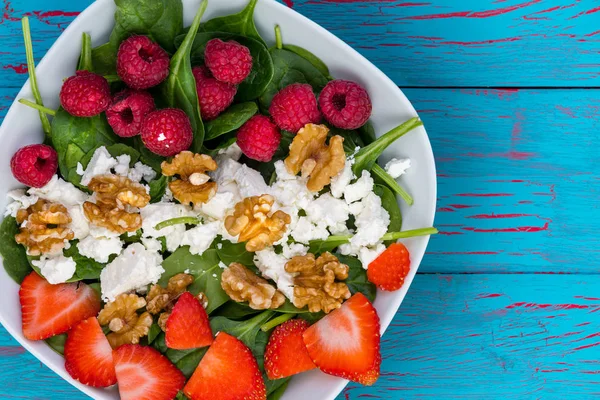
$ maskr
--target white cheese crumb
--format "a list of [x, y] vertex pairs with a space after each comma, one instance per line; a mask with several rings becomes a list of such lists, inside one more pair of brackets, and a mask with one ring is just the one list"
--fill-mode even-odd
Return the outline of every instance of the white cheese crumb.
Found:
[[205, 215], [211, 218], [218, 220], [223, 220], [227, 212], [235, 206], [234, 194], [230, 192], [223, 192], [217, 193], [208, 201], [200, 206], [200, 211]]
[[386, 250], [386, 246], [382, 243], [380, 243], [373, 247], [361, 247], [358, 253], [358, 257], [361, 262], [364, 269], [368, 269], [369, 265], [373, 261]]
[[158, 231], [154, 228], [159, 223], [174, 218], [188, 216], [196, 216], [188, 206], [170, 203], [156, 203], [150, 204], [140, 210], [142, 221], [142, 226], [143, 236], [152, 238], [165, 237], [168, 251], [172, 252], [176, 250], [181, 244], [186, 228], [184, 224], [179, 224], [164, 228]]
[[[224, 158], [229, 158], [234, 160], [237, 161], [241, 158], [242, 154], [242, 150], [241, 149], [238, 145], [236, 141], [235, 143], [224, 149], [220, 149], [218, 152], [219, 158], [223, 159]], [[218, 164], [218, 159], [217, 162]]]
[[200, 255], [204, 253], [210, 246], [219, 232], [221, 222], [211, 222], [206, 224], [200, 225], [185, 232], [180, 245], [190, 245], [190, 254]]
[[[136, 176], [135, 177], [139, 183], [142, 179], [146, 182], [150, 182], [156, 178], [156, 172], [153, 168], [138, 161], [135, 163], [134, 167], [130, 170], [128, 174], [129, 178], [133, 180], [132, 176]], [[141, 177], [140, 180], [136, 178]]]
[[299, 243], [294, 243], [288, 244], [286, 243], [282, 245], [282, 255], [287, 258], [290, 259], [297, 256], [304, 256], [308, 253], [309, 247], [303, 245]]
[[69, 216], [71, 217], [71, 222], [68, 227], [73, 231], [74, 235], [74, 239], [80, 240], [88, 236], [90, 232], [90, 225], [84, 213], [81, 205], [77, 204], [78, 205], [69, 206], [68, 209]]
[[243, 164], [240, 169], [235, 174], [235, 180], [237, 183], [241, 197], [244, 198], [254, 196], [259, 196], [269, 193], [269, 188], [265, 182], [260, 172], [253, 169]]
[[347, 186], [344, 190], [344, 198], [348, 204], [354, 203], [356, 201], [361, 200], [366, 197], [370, 193], [372, 193], [374, 181], [369, 172], [364, 169], [360, 178], [356, 182], [352, 184]]
[[81, 255], [95, 260], [100, 263], [106, 263], [109, 261], [109, 257], [114, 254], [120, 254], [125, 243], [117, 237], [101, 237], [95, 238], [91, 236], [88, 236], [77, 243], [77, 247]]
[[6, 208], [4, 216], [9, 216], [16, 217], [18, 210], [27, 208], [34, 204], [38, 201], [38, 196], [27, 196], [24, 189], [17, 189], [8, 192], [7, 196], [9, 199], [9, 203]]
[[354, 246], [369, 246], [374, 245], [379, 242], [382, 237], [387, 231], [390, 221], [389, 213], [382, 207], [381, 198], [371, 191], [362, 201], [363, 207], [359, 214], [356, 215], [355, 224], [357, 228], [356, 234], [351, 238], [350, 243]]
[[[127, 154], [123, 154], [116, 157], [117, 163], [114, 167], [115, 174], [122, 176], [128, 176], [130, 168], [129, 167], [131, 161], [131, 157]], [[129, 178], [137, 182], [139, 182], [141, 178], [139, 179], [135, 179]]]
[[73, 276], [76, 270], [76, 262], [70, 257], [66, 257], [62, 254], [49, 258], [42, 256], [39, 261], [37, 260], [32, 261], [32, 264], [40, 269], [40, 272], [50, 284], [55, 284], [64, 283]]
[[218, 265], [221, 269], [225, 269], [229, 267], [224, 263], [221, 260]]
[[51, 202], [54, 202], [69, 206], [81, 204], [88, 199], [89, 196], [85, 193], [76, 188], [73, 184], [67, 182], [55, 175], [46, 185], [41, 188], [31, 188], [28, 190], [28, 194]]
[[105, 147], [101, 145], [94, 153], [85, 170], [83, 175], [81, 179], [81, 184], [87, 186], [94, 177], [102, 175], [111, 174], [111, 169], [118, 165], [118, 161], [114, 158], [111, 155]]
[[312, 240], [316, 240], [319, 239], [323, 240], [330, 236], [326, 226], [323, 224], [316, 225], [311, 222], [307, 217], [300, 217], [291, 234], [295, 241], [302, 243], [307, 244]]
[[337, 232], [346, 228], [346, 222], [349, 218], [349, 205], [343, 200], [334, 198], [331, 194], [325, 193], [310, 204], [305, 210], [309, 220], [315, 224], [323, 224]]
[[354, 178], [354, 175], [352, 171], [352, 165], [354, 164], [354, 160], [350, 159], [347, 159], [344, 168], [336, 177], [332, 178], [330, 187], [331, 193], [335, 198], [341, 198], [343, 195], [346, 188]]
[[255, 253], [254, 262], [264, 277], [273, 280], [276, 284], [278, 289], [289, 299], [293, 301], [294, 297], [293, 282], [293, 275], [285, 271], [285, 265], [289, 260], [289, 259], [281, 255], [276, 254], [272, 248], [269, 248]]
[[223, 248], [223, 244], [221, 243], [219, 243], [216, 245], [217, 249], [222, 249]]
[[159, 240], [151, 238], [141, 238], [141, 241], [144, 246], [148, 251], [155, 252], [162, 252], [162, 244]]
[[398, 159], [394, 158], [385, 165], [385, 169], [387, 173], [395, 179], [396, 179], [405, 174], [407, 170], [411, 167], [411, 160], [407, 158], [403, 159]]
[[77, 175], [82, 176], [84, 174], [85, 170], [80, 162], [78, 162], [76, 167], [76, 171]]

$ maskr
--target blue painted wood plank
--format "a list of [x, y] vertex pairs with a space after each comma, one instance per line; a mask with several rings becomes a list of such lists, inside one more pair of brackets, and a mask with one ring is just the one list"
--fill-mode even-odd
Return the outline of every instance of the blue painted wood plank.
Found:
[[[502, 0], [437, 0], [417, 1], [393, 0], [280, 0], [306, 16], [314, 20], [347, 42], [376, 64], [400, 86], [599, 86], [600, 78], [597, 50], [600, 39], [600, 8], [596, 0]], [[39, 0], [4, 0], [4, 8], [0, 23], [0, 36], [3, 46], [0, 68], [0, 81], [5, 86], [20, 86], [24, 80], [25, 69], [19, 19], [23, 15], [31, 15], [36, 55], [40, 58], [77, 13], [90, 4], [92, 0], [53, 0], [44, 2]]]
[[[383, 364], [381, 377], [374, 387], [369, 388], [351, 384], [338, 399], [355, 400], [367, 398], [384, 399], [535, 399], [587, 399], [600, 395], [600, 375], [598, 319], [600, 314], [600, 276], [516, 275], [418, 275], [403, 304], [382, 341]], [[38, 399], [73, 400], [86, 398], [20, 348], [3, 330], [0, 334], [0, 368], [3, 372], [0, 387], [0, 399]]]

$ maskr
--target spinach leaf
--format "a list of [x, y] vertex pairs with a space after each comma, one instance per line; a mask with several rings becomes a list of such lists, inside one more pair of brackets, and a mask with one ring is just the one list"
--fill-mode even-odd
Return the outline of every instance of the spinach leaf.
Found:
[[57, 353], [61, 355], [64, 355], [64, 347], [66, 342], [67, 336], [66, 332], [65, 334], [61, 334], [53, 336], [45, 340], [45, 341], [49, 346], [53, 350]]
[[109, 146], [118, 142], [118, 138], [113, 132], [108, 123], [104, 115], [88, 118], [81, 118], [70, 115], [63, 108], [59, 108], [52, 121], [52, 144], [58, 154], [60, 174], [67, 180], [73, 183], [78, 184], [80, 180], [80, 176], [76, 174], [76, 164], [89, 152], [96, 149], [99, 146]]
[[150, 328], [147, 336], [149, 345], [152, 344], [162, 331], [158, 324], [157, 323], [153, 323]]
[[94, 66], [95, 72], [99, 74], [104, 76], [117, 74], [116, 69], [116, 64], [117, 52], [120, 42], [115, 45], [109, 42], [97, 47], [92, 50], [92, 62]]
[[[270, 52], [264, 44], [257, 40], [233, 33], [223, 32], [199, 32], [194, 41], [191, 54], [193, 64], [199, 64], [203, 63], [205, 47], [210, 40], [217, 38], [226, 41], [233, 40], [245, 46], [249, 49], [253, 59], [253, 64], [252, 69], [248, 77], [238, 86], [238, 90], [235, 99], [236, 103], [239, 103], [253, 100], [261, 96], [272, 80], [274, 75], [274, 67]], [[181, 39], [180, 36], [177, 41]]]
[[338, 247], [343, 244], [348, 243], [348, 236], [330, 236], [329, 238], [322, 240], [313, 240], [309, 242], [309, 252], [316, 255], [321, 254], [327, 252], [332, 252]]
[[214, 139], [224, 134], [232, 132], [238, 129], [253, 116], [258, 112], [258, 108], [255, 102], [247, 102], [245, 103], [235, 104], [215, 119], [206, 123], [206, 140]]
[[245, 319], [249, 316], [255, 315], [261, 312], [260, 310], [256, 310], [251, 308], [245, 303], [240, 303], [233, 301], [228, 301], [213, 313], [214, 316], [222, 316], [232, 320], [240, 320]]
[[386, 186], [401, 197], [408, 205], [413, 205], [414, 201], [411, 195], [405, 191], [394, 178], [387, 173], [382, 167], [376, 163], [372, 165], [371, 172], [377, 182], [385, 184]]
[[143, 143], [140, 136], [134, 137], [133, 144], [134, 148], [139, 152], [140, 156], [140, 161], [144, 164], [149, 166], [154, 169], [157, 173], [161, 173], [161, 164], [165, 159], [165, 158], [156, 154], [151, 152]]
[[82, 49], [78, 65], [76, 70], [83, 70], [93, 72], [92, 50], [91, 43], [91, 38], [89, 34], [84, 32], [82, 35]]
[[[186, 355], [178, 360], [175, 364], [177, 368], [181, 370], [185, 377], [189, 379], [195, 371], [201, 360], [207, 352], [208, 347], [204, 347], [206, 348], [194, 349], [190, 351], [188, 350]], [[169, 354], [171, 350], [167, 351], [167, 358]]]
[[352, 168], [355, 175], [360, 177], [362, 170], [371, 170], [379, 157], [387, 147], [407, 133], [424, 124], [416, 117], [409, 120], [397, 127], [391, 130], [368, 145], [360, 149], [355, 156], [355, 162]]
[[289, 85], [295, 83], [309, 83], [317, 95], [328, 82], [328, 78], [324, 75], [308, 61], [302, 57], [290, 51], [282, 49], [271, 49], [270, 52], [275, 70], [273, 78], [262, 95], [260, 96], [259, 103], [263, 111], [267, 111], [273, 98], [280, 90]]
[[175, 400], [188, 400], [188, 398], [181, 390], [180, 393], [179, 391], [174, 399]]
[[210, 141], [205, 142], [203, 146], [202, 153], [206, 154], [214, 158], [218, 155], [219, 151], [226, 148], [230, 146], [237, 141], [236, 132], [231, 132], [233, 133], [226, 134], [217, 139], [214, 139]]
[[318, 57], [311, 52], [299, 46], [283, 44], [283, 49], [290, 51], [296, 54], [310, 62], [322, 75], [331, 79], [330, 72], [326, 64]]
[[[397, 232], [401, 231], [402, 225], [402, 216], [400, 208], [396, 197], [392, 191], [388, 187], [377, 184], [374, 187], [374, 192], [381, 198], [382, 202], [382, 207], [389, 213], [390, 217], [390, 223], [388, 228], [388, 232]], [[386, 247], [395, 242], [393, 241], [386, 242]]]
[[254, 253], [246, 251], [245, 242], [239, 243], [233, 243], [227, 240], [223, 240], [216, 248], [216, 251], [220, 259], [224, 264], [228, 265], [234, 262], [236, 262], [246, 266], [254, 266]]
[[336, 135], [338, 135], [344, 138], [343, 146], [346, 154], [354, 154], [357, 147], [364, 147], [365, 145], [362, 139], [357, 131], [353, 130], [346, 130], [331, 126], [329, 126], [330, 131], [329, 133], [329, 137]]
[[164, 332], [160, 332], [151, 345], [157, 350], [161, 353], [164, 354], [169, 350], [167, 346], [166, 345], [165, 338], [165, 334]]
[[160, 202], [165, 193], [168, 184], [168, 180], [166, 176], [160, 174], [160, 177], [154, 180], [149, 183], [150, 191], [151, 203], [155, 203]]
[[203, 0], [200, 5], [199, 9], [189, 30], [180, 46], [172, 57], [170, 64], [170, 73], [167, 78], [160, 86], [165, 102], [168, 107], [174, 107], [182, 109], [188, 115], [194, 134], [194, 139], [190, 150], [194, 152], [200, 152], [204, 139], [204, 130], [196, 88], [196, 83], [192, 71], [191, 61], [190, 57], [192, 48], [200, 23], [200, 21], [207, 5], [207, 1]]
[[377, 139], [375, 131], [373, 126], [371, 122], [367, 120], [367, 123], [360, 128], [358, 130], [360, 136], [365, 145], [367, 145], [373, 142]]
[[213, 248], [206, 251], [201, 255], [194, 255], [190, 253], [188, 245], [178, 249], [168, 257], [164, 261], [162, 265], [165, 271], [158, 283], [164, 286], [168, 283], [169, 278], [186, 270], [193, 276], [195, 280], [189, 288], [189, 291], [195, 294], [201, 292], [205, 293], [209, 300], [209, 304], [206, 311], [210, 313], [226, 302], [230, 300], [229, 296], [225, 293], [221, 286], [221, 278], [222, 270], [219, 266], [220, 260], [217, 253]]
[[253, 351], [254, 355], [257, 356], [257, 337], [261, 331], [260, 327], [275, 315], [275, 312], [267, 310], [245, 321], [236, 321], [220, 316], [212, 318], [210, 322], [211, 328], [214, 333], [221, 332], [225, 332], [239, 339], [240, 340]]
[[266, 44], [258, 32], [255, 25], [253, 17], [255, 8], [258, 0], [251, 0], [248, 4], [241, 12], [232, 15], [213, 18], [205, 23], [201, 27], [201, 31], [207, 32], [212, 31], [218, 31], [232, 33], [257, 40], [266, 46]]
[[15, 241], [15, 235], [19, 232], [19, 228], [15, 218], [7, 215], [0, 226], [0, 254], [2, 258], [3, 265], [7, 273], [16, 283], [20, 284], [23, 280], [32, 270], [26, 255], [26, 249]]
[[339, 254], [335, 254], [341, 262], [349, 266], [349, 273], [348, 277], [344, 282], [346, 283], [352, 294], [359, 292], [363, 294], [372, 302], [375, 300], [376, 294], [376, 286], [368, 280], [366, 271], [363, 267], [361, 262], [355, 257], [347, 256]]
[[272, 390], [268, 393], [267, 400], [280, 400], [285, 392], [289, 383], [290, 377], [286, 378], [285, 378], [277, 380], [278, 384], [276, 385], [272, 385], [270, 389]]
[[137, 231], [130, 236], [131, 232], [126, 232], [120, 235], [120, 238], [124, 243], [129, 244], [139, 242], [141, 239], [142, 234], [142, 230], [138, 229]]
[[76, 262], [76, 270], [73, 276], [66, 282], [73, 282], [90, 279], [100, 279], [100, 274], [105, 265], [96, 261], [95, 260], [81, 255], [78, 249], [75, 241], [71, 243], [70, 248], [63, 251], [64, 257], [70, 257]]
[[140, 152], [134, 148], [130, 146], [123, 143], [118, 143], [105, 147], [111, 156], [116, 158], [121, 155], [130, 155], [130, 166], [132, 167], [140, 158]]

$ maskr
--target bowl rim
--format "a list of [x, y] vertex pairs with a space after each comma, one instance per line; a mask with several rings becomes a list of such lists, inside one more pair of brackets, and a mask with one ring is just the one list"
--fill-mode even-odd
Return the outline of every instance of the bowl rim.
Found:
[[[274, 8], [288, 18], [299, 19], [310, 26], [316, 36], [324, 36], [333, 41], [338, 47], [362, 61], [365, 66], [369, 68], [369, 72], [374, 74], [396, 90], [403, 99], [412, 114], [418, 115], [412, 104], [400, 88], [382, 71], [364, 56], [344, 41], [314, 21], [295, 10], [273, 0], [259, 0], [259, 3], [265, 3]], [[38, 353], [35, 347], [38, 342], [32, 342], [24, 338], [22, 332], [12, 329], [2, 313], [0, 313], [0, 322], [13, 338], [30, 353], [63, 379], [90, 397], [94, 398], [98, 389], [87, 386], [72, 378], [66, 371], [65, 367], [57, 366], [44, 355]], [[80, 25], [98, 10], [111, 4], [114, 0], [96, 0], [82, 11], [67, 27], [54, 42], [36, 66], [36, 72], [44, 71], [49, 59], [63, 46], [63, 42], [70, 40], [72, 31], [81, 30], [86, 31]], [[423, 126], [425, 150], [431, 155], [431, 162], [428, 166], [433, 172], [428, 183], [429, 189], [433, 196], [433, 200], [427, 218], [428, 226], [432, 226], [435, 217], [437, 198], [437, 176], [433, 150], [425, 127]], [[381, 334], [383, 335], [397, 312], [406, 295], [406, 290], [403, 294], [399, 293], [393, 298], [392, 311], [380, 316], [381, 322]], [[1, 125], [10, 125], [17, 114], [11, 112], [20, 99], [31, 92], [29, 77], [14, 98]], [[430, 236], [420, 238], [423, 242], [423, 252], [413, 259], [418, 262], [417, 268], [412, 269], [405, 281], [405, 288], [410, 288], [418, 270], [428, 244]], [[332, 400], [341, 392], [349, 381], [340, 378], [334, 394], [327, 398]], [[197, 4], [197, 0], [192, 0]]]

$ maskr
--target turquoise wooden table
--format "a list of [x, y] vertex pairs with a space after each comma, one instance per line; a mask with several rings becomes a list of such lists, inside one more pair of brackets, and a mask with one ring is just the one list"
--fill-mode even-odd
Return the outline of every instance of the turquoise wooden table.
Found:
[[[383, 340], [382, 377], [373, 388], [349, 385], [339, 399], [379, 398], [384, 399], [587, 399], [600, 396], [600, 243], [596, 236], [600, 223], [600, 7], [598, 0], [286, 0], [282, 2], [329, 29], [373, 61], [401, 87], [417, 109], [428, 130], [438, 162], [439, 195], [436, 223], [442, 234], [433, 238], [414, 284]], [[92, 0], [3, 0], [0, 15], [0, 111], [1, 117], [27, 77], [19, 18], [30, 14], [36, 54], [41, 57], [66, 26]], [[85, 397], [26, 352], [2, 329], [0, 335], [0, 399], [81, 399]]]

